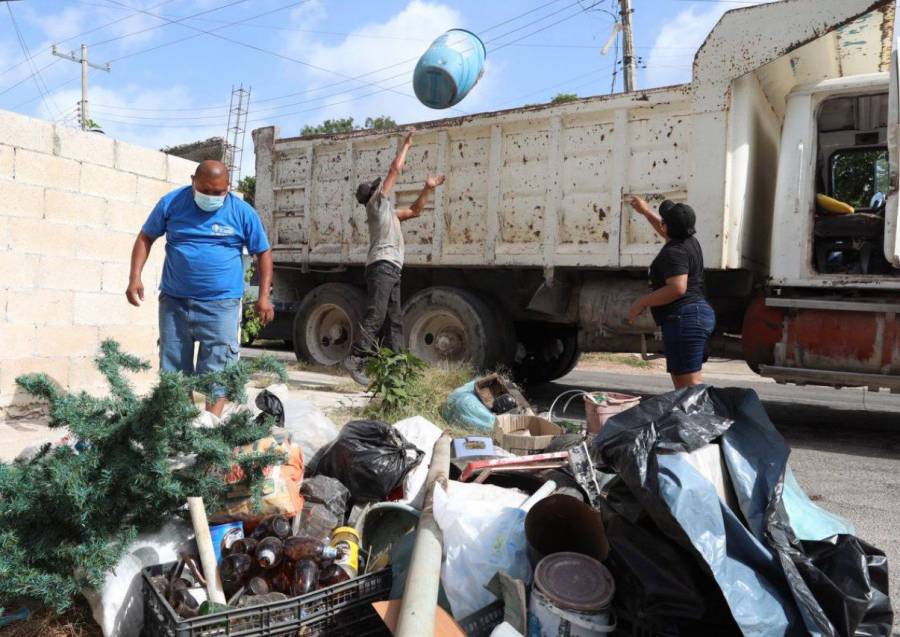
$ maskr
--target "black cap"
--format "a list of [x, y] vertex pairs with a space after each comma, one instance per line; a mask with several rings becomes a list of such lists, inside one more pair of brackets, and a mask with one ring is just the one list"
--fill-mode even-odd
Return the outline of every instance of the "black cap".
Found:
[[664, 200], [659, 207], [659, 212], [662, 219], [666, 223], [667, 234], [674, 239], [686, 239], [695, 233], [696, 216], [694, 210], [687, 203], [676, 203], [669, 200]]
[[367, 204], [372, 195], [377, 191], [377, 189], [381, 182], [381, 177], [379, 177], [370, 182], [364, 182], [359, 184], [356, 191], [356, 197], [359, 203], [363, 205]]

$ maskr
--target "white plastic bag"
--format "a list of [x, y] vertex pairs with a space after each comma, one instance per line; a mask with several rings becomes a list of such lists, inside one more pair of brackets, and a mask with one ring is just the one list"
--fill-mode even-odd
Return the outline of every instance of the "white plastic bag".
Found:
[[312, 470], [311, 463], [316, 453], [323, 447], [338, 437], [338, 427], [324, 413], [309, 400], [293, 398], [276, 394], [282, 400], [285, 417], [284, 428], [291, 434], [293, 442], [301, 446], [304, 462]]
[[530, 585], [532, 572], [527, 556], [527, 543], [524, 530], [525, 511], [522, 506], [528, 496], [518, 490], [473, 483], [453, 482], [449, 483], [449, 494], [437, 485], [434, 494], [434, 516], [443, 533], [445, 558], [442, 568], [442, 583], [455, 618], [466, 617], [495, 601], [495, 596], [484, 588], [498, 571], [504, 570], [514, 579], [519, 579]]
[[104, 637], [129, 637], [141, 634], [144, 622], [141, 569], [149, 566], [176, 561], [180, 551], [193, 552], [193, 532], [189, 525], [181, 521], [174, 521], [164, 525], [160, 531], [141, 535], [127, 548], [125, 554], [112, 570], [108, 572], [100, 590], [83, 588], [82, 592], [90, 605], [94, 619], [101, 627]]
[[404, 495], [400, 501], [409, 504], [418, 509], [422, 509], [425, 493], [425, 483], [430, 465], [434, 445], [443, 431], [422, 416], [416, 416], [396, 422], [393, 426], [411, 443], [426, 454], [420, 463], [404, 477]]

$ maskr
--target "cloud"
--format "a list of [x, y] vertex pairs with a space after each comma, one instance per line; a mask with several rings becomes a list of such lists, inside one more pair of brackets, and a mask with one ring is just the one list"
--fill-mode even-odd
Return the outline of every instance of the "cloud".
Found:
[[[463, 25], [463, 17], [458, 10], [446, 5], [422, 0], [412, 0], [404, 9], [381, 22], [367, 24], [356, 29], [336, 43], [326, 43], [311, 36], [292, 38], [282, 51], [287, 55], [302, 59], [319, 68], [308, 68], [299, 72], [303, 79], [310, 87], [303, 99], [308, 100], [308, 106], [298, 108], [308, 111], [297, 116], [300, 123], [317, 123], [328, 118], [353, 116], [360, 123], [370, 116], [388, 115], [400, 123], [458, 115], [458, 110], [437, 111], [427, 108], [412, 96], [412, 72], [416, 62], [432, 40], [449, 29]], [[478, 110], [490, 93], [491, 81], [485, 81], [493, 69], [486, 69], [485, 77], [459, 107], [468, 112]], [[322, 18], [320, 8], [318, 14], [305, 14], [291, 22], [294, 28], [311, 28], [309, 24]], [[297, 77], [298, 65], [291, 65], [289, 71]], [[347, 77], [360, 77], [360, 81], [348, 81]], [[380, 90], [389, 87], [394, 90]]]
[[[660, 30], [646, 59], [646, 68], [643, 72], [642, 86], [653, 87], [689, 82], [692, 78], [692, 65], [696, 51], [723, 14], [729, 10], [737, 8], [735, 4], [728, 2], [720, 2], [713, 4], [692, 4], [680, 12]], [[759, 0], [761, 4], [774, 0]]]

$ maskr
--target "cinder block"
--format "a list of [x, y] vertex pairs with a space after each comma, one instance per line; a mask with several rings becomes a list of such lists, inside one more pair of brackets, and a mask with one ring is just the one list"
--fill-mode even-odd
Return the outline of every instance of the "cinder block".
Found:
[[104, 293], [75, 292], [74, 321], [76, 325], [94, 325], [98, 326], [129, 325], [146, 325], [145, 312], [143, 307], [135, 308], [129, 304], [123, 292], [118, 294]]
[[24, 255], [9, 251], [1, 251], [0, 256], [0, 287], [15, 289], [33, 288], [36, 281], [36, 268], [39, 258], [32, 255]]
[[14, 175], [15, 159], [15, 149], [11, 146], [0, 144], [0, 177], [12, 179]]
[[153, 206], [142, 203], [111, 202], [107, 209], [107, 213], [105, 224], [108, 229], [119, 232], [125, 232], [136, 235], [141, 229], [144, 223], [147, 219]]
[[93, 259], [101, 261], [116, 262], [130, 262], [131, 253], [137, 233], [116, 232], [107, 230], [89, 234], [80, 240], [76, 248], [76, 253], [79, 258]]
[[109, 293], [117, 293], [124, 294], [128, 284], [130, 272], [130, 263], [126, 262], [117, 262], [113, 263], [102, 263], [102, 280], [101, 291]]
[[142, 205], [146, 206], [148, 214], [163, 196], [176, 189], [177, 187], [166, 181], [151, 179], [144, 177], [139, 177], [137, 187], [137, 202]]
[[156, 325], [118, 327], [116, 326], [100, 327], [99, 332], [100, 341], [111, 339], [117, 341], [124, 352], [137, 356], [150, 362], [155, 368], [158, 364], [158, 330]]
[[44, 187], [23, 183], [11, 180], [0, 179], [0, 216], [40, 218], [44, 216]]
[[111, 167], [115, 166], [115, 141], [104, 135], [93, 132], [86, 132], [66, 126], [56, 125], [55, 130], [58, 142], [57, 155], [78, 161], [91, 163]]
[[167, 173], [167, 155], [159, 151], [118, 141], [116, 141], [116, 161], [115, 165], [117, 169], [165, 181]]
[[77, 326], [70, 325], [58, 327], [48, 326], [37, 328], [36, 334], [35, 355], [41, 357], [51, 357], [63, 355], [68, 357], [93, 356], [97, 353], [99, 344], [98, 337], [98, 328], [94, 326]]
[[68, 382], [69, 359], [65, 357], [43, 358], [30, 357], [14, 360], [0, 361], [0, 394], [3, 398], [4, 404], [30, 402], [26, 393], [16, 385], [15, 380], [19, 376], [29, 374], [44, 373], [62, 387], [66, 387]]
[[34, 355], [37, 330], [36, 326], [29, 324], [20, 325], [0, 324], [0, 359], [4, 360], [24, 358], [28, 358]]
[[54, 150], [54, 132], [52, 123], [6, 111], [0, 111], [0, 139], [5, 144], [16, 147], [51, 154]]
[[64, 257], [41, 256], [38, 268], [37, 287], [44, 289], [83, 291], [101, 291], [103, 265], [97, 261]]
[[71, 222], [81, 225], [88, 225], [99, 226], [105, 223], [108, 205], [104, 198], [72, 192], [67, 192], [48, 188], [45, 192], [44, 206], [46, 219]]
[[191, 182], [191, 177], [196, 170], [198, 163], [172, 155], [167, 155], [167, 173], [166, 180], [177, 185], [189, 185]]
[[108, 382], [98, 370], [94, 361], [94, 353], [88, 356], [78, 357], [68, 359], [67, 388], [70, 392], [79, 392], [84, 391], [94, 396], [99, 397], [107, 396], [109, 392]]
[[74, 256], [77, 244], [83, 242], [89, 242], [93, 239], [89, 234], [79, 230], [71, 224], [54, 222], [44, 219], [10, 219], [6, 222], [7, 236], [7, 243], [12, 251], [21, 254], [39, 254], [57, 256]]
[[9, 290], [7, 298], [6, 312], [8, 324], [30, 324], [39, 326], [70, 326], [73, 318], [73, 292], [67, 291], [35, 289], [31, 290]]
[[134, 202], [136, 195], [137, 175], [102, 166], [85, 163], [82, 167], [81, 176], [81, 192], [116, 200]]
[[81, 164], [73, 160], [22, 149], [18, 149], [15, 155], [15, 174], [17, 182], [36, 184], [64, 190], [75, 191], [79, 189], [80, 182]]

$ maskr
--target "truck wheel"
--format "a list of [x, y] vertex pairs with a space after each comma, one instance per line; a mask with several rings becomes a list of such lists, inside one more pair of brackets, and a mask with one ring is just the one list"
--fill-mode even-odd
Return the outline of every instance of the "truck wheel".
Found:
[[510, 336], [513, 327], [505, 321], [502, 314], [476, 295], [461, 289], [449, 287], [431, 287], [416, 293], [407, 303], [404, 310], [404, 338], [407, 349], [420, 358], [431, 364], [445, 362], [470, 364], [478, 370], [492, 369], [499, 364], [508, 362], [508, 356], [512, 343]]
[[580, 357], [577, 340], [577, 331], [573, 328], [555, 329], [545, 325], [539, 334], [533, 331], [529, 334], [525, 334], [523, 339], [526, 350], [526, 357], [516, 366], [516, 375], [522, 382], [531, 383], [548, 382], [563, 377], [573, 370], [577, 364]]
[[302, 301], [294, 317], [293, 330], [293, 347], [298, 360], [331, 366], [339, 363], [348, 355], [365, 311], [366, 296], [361, 290], [352, 285], [340, 283], [327, 283], [314, 288]]

